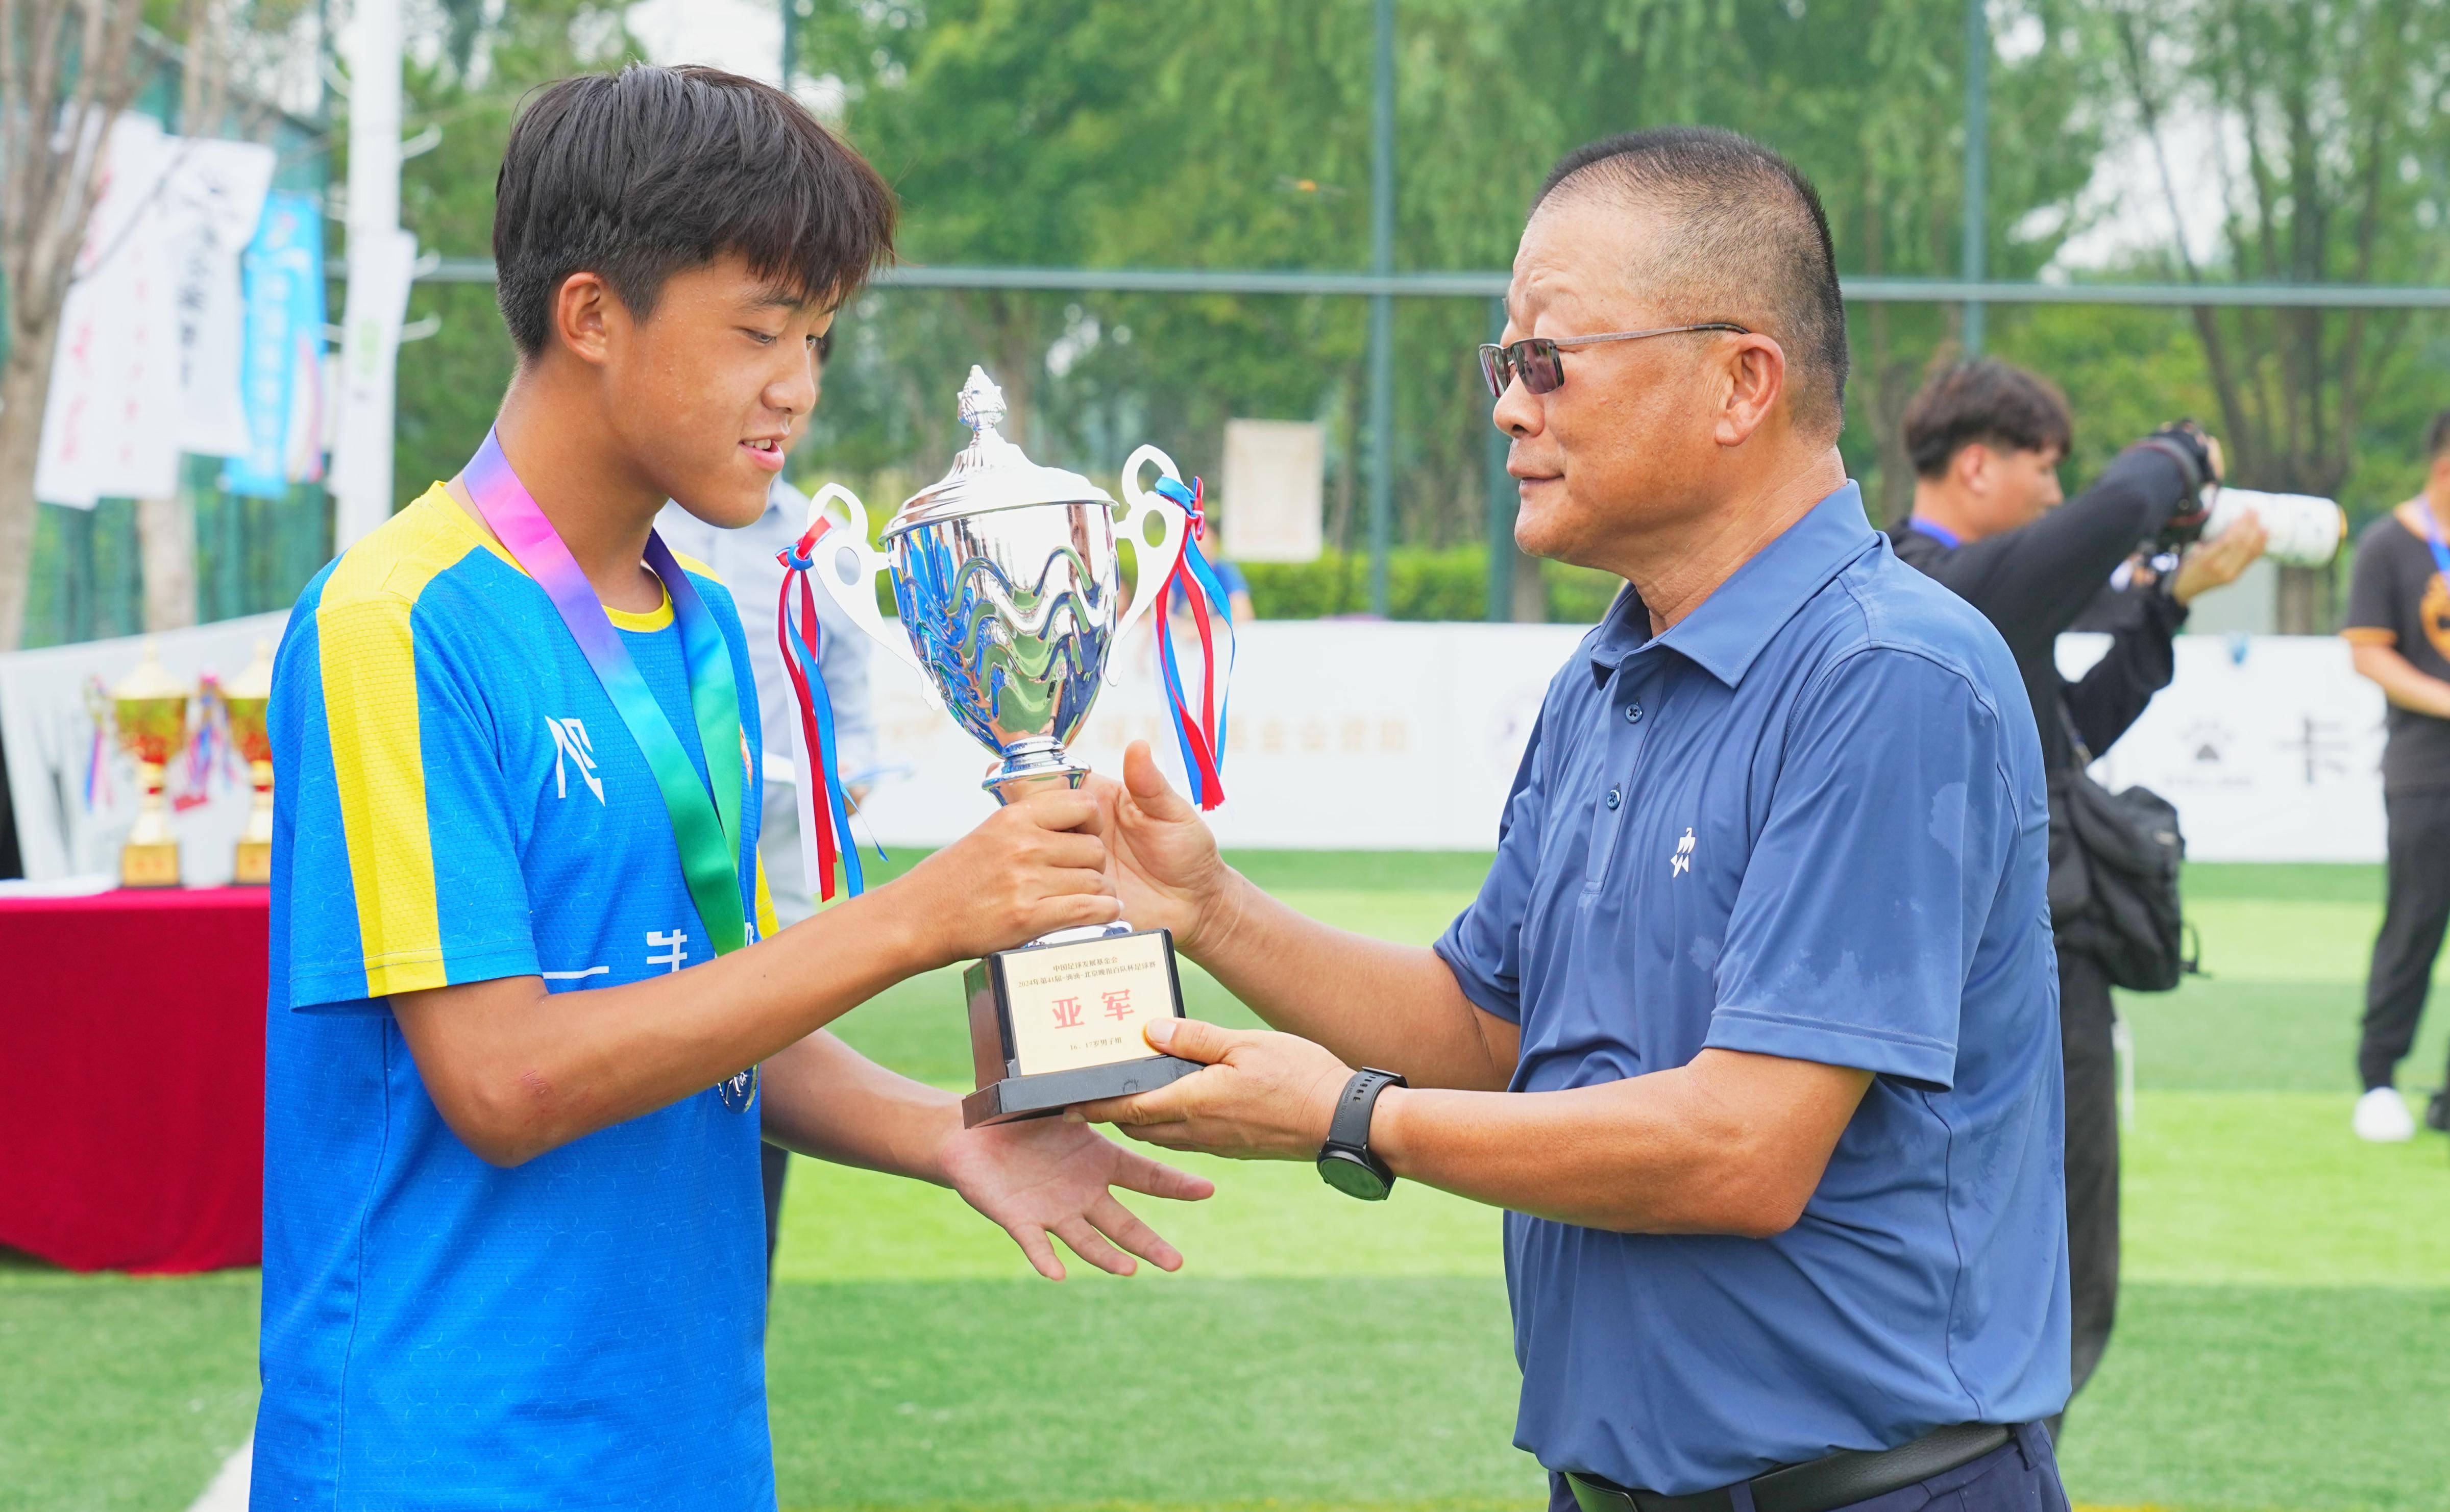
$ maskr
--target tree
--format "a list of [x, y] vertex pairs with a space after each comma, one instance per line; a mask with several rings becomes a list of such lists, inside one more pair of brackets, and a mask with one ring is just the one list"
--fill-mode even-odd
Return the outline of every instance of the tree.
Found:
[[23, 633], [36, 509], [33, 485], [41, 426], [62, 312], [85, 233], [103, 186], [102, 145], [110, 123], [132, 100], [141, 76], [135, 41], [142, 17], [140, 0], [0, 0], [0, 281], [8, 355], [0, 366], [0, 651], [16, 648]]
[[[2438, 281], [2444, 267], [2440, 230], [2450, 133], [2440, 109], [2450, 48], [2450, 10], [2420, 0], [2200, 0], [2173, 10], [2113, 10], [2125, 86], [2169, 197], [2174, 232], [2168, 260], [2188, 281], [2206, 282], [2207, 271], [2240, 281], [2420, 283]], [[2372, 311], [2195, 306], [2191, 315], [2217, 404], [2232, 478], [2247, 486], [2338, 496], [2356, 469], [2371, 409], [2413, 361], [2411, 320]], [[2215, 250], [2200, 260], [2175, 227], [2178, 189], [2165, 142], [2165, 120], [2174, 108], [2193, 109], [2213, 125], [2226, 212]], [[2308, 634], [2328, 628], [2332, 575], [2324, 570], [2284, 570], [2281, 630]]]

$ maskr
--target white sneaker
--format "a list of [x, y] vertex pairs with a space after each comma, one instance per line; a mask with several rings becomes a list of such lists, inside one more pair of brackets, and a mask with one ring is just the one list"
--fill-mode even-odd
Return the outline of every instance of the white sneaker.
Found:
[[2395, 1087], [2378, 1087], [2365, 1092], [2356, 1103], [2353, 1118], [2353, 1130], [2358, 1138], [2371, 1142], [2406, 1142], [2414, 1137], [2416, 1127], [2413, 1115]]

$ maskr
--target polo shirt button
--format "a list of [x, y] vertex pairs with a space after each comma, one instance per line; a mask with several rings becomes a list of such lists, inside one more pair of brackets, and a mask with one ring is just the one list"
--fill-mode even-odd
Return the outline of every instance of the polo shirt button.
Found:
[[1605, 807], [1612, 811], [1620, 807], [1622, 800], [1622, 787], [1611, 787], [1607, 792], [1604, 799]]
[[1628, 704], [1625, 709], [1625, 718], [1628, 724], [1639, 724], [1643, 716], [1642, 708], [1638, 702]]

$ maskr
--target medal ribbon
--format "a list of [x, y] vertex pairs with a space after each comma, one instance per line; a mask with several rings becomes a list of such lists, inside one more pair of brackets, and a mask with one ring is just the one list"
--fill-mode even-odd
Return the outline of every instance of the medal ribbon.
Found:
[[[815, 840], [815, 878], [822, 900], [834, 897], [836, 863], [839, 856], [848, 895], [858, 897], [865, 891], [862, 863], [849, 828], [847, 800], [842, 780], [830, 701], [820, 665], [823, 631], [807, 573], [814, 564], [813, 551], [832, 523], [821, 517], [793, 546], [776, 556], [786, 571], [778, 597], [776, 628], [783, 662], [793, 687], [807, 765], [799, 797], [805, 832]], [[793, 613], [794, 587], [798, 604], [796, 625]]]
[[2450, 546], [2446, 546], [2441, 532], [2425, 495], [2420, 494], [2416, 502], [2426, 526], [2426, 542], [2435, 560], [2446, 591], [2450, 591]]
[[552, 525], [518, 479], [492, 432], [461, 475], [467, 493], [485, 520], [520, 566], [545, 590], [650, 766], [668, 812], [689, 892], [717, 955], [745, 944], [747, 930], [739, 866], [743, 774], [737, 752], [746, 748], [729, 650], [710, 611], [665, 543], [651, 531], [645, 563], [660, 578], [672, 602], [689, 675], [691, 707], [709, 778], [704, 783], [587, 578]]
[[[1221, 773], [1224, 757], [1234, 646], [1230, 597], [1199, 547], [1205, 533], [1203, 483], [1196, 477], [1188, 487], [1174, 478], [1159, 478], [1155, 490], [1186, 511], [1186, 538], [1168, 582], [1159, 590], [1165, 596], [1154, 609], [1158, 639], [1158, 658], [1174, 727], [1195, 800], [1201, 810], [1213, 810], [1224, 801]], [[1170, 624], [1174, 594], [1179, 591], [1192, 608], [1199, 640], [1201, 663], [1201, 705], [1195, 718], [1178, 672]], [[1222, 623], [1227, 657], [1223, 678], [1219, 677], [1212, 615]]]

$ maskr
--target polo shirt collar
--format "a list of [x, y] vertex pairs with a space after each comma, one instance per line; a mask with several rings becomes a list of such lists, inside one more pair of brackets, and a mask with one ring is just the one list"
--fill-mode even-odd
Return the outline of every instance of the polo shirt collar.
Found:
[[1737, 685], [1770, 640], [1814, 594], [1877, 540], [1865, 516], [1858, 486], [1850, 479], [1743, 564], [1687, 616], [1658, 637], [1650, 636], [1648, 611], [1629, 584], [1622, 591], [1592, 640], [1590, 653], [1595, 677], [1604, 683], [1630, 657], [1655, 645], [1674, 649], [1731, 688]]

